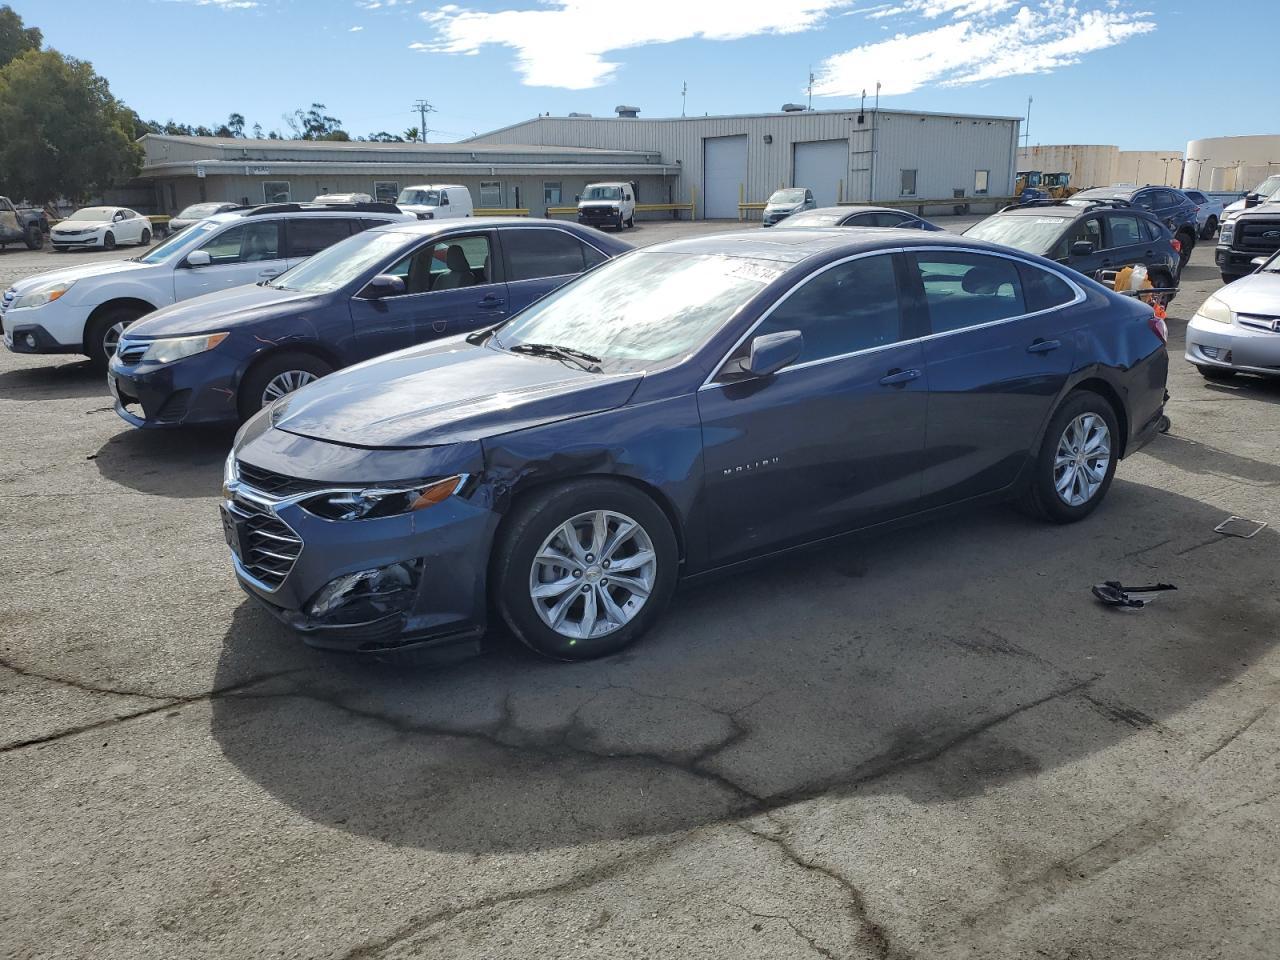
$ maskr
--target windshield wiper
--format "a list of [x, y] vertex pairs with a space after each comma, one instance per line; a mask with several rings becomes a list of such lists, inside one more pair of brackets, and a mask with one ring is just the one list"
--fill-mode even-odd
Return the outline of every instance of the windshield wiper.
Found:
[[520, 343], [508, 348], [510, 352], [525, 353], [532, 355], [551, 357], [557, 359], [570, 361], [589, 372], [601, 372], [600, 363], [601, 359], [590, 354], [570, 348], [553, 344], [537, 343]]

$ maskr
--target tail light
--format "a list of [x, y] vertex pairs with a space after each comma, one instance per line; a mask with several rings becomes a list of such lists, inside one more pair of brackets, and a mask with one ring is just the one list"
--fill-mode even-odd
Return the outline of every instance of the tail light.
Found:
[[1163, 308], [1157, 308], [1156, 312], [1148, 319], [1148, 325], [1152, 332], [1160, 339], [1162, 343], [1167, 345], [1168, 339], [1168, 327], [1163, 315]]
[[1172, 247], [1175, 252], [1180, 254], [1182, 250], [1182, 243], [1179, 239], [1173, 238], [1171, 242]]

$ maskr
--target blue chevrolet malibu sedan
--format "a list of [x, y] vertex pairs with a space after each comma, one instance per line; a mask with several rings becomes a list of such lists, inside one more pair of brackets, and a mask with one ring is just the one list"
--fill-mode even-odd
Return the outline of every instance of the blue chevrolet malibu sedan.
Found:
[[1118, 461], [1154, 436], [1166, 401], [1167, 330], [1150, 308], [1042, 258], [975, 241], [913, 230], [842, 230], [708, 236], [637, 250], [604, 264], [497, 326], [409, 349], [341, 371], [284, 398], [242, 426], [226, 467], [222, 521], [240, 585], [312, 644], [373, 652], [407, 645], [475, 643], [493, 609], [530, 648], [560, 660], [603, 655], [636, 639], [657, 619], [678, 581], [849, 532], [987, 499], [1015, 497], [1046, 520], [1065, 524], [1086, 518], [1106, 496]]
[[508, 219], [408, 222], [365, 231], [332, 246], [272, 280], [197, 297], [151, 314], [128, 327], [109, 366], [108, 383], [120, 416], [136, 427], [168, 427], [242, 421], [272, 401], [341, 367], [408, 346], [494, 325], [581, 273], [632, 248], [629, 244], [584, 226]]

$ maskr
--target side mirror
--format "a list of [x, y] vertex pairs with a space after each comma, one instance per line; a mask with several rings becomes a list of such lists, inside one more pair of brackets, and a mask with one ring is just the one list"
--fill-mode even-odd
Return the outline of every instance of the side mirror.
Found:
[[802, 351], [804, 342], [802, 333], [795, 330], [789, 330], [759, 336], [753, 340], [748, 358], [740, 362], [741, 373], [760, 378], [770, 376], [794, 362]]
[[1246, 208], [1250, 208], [1259, 204], [1262, 199], [1261, 195], [1256, 193], [1247, 193], [1244, 198]]
[[201, 250], [196, 250], [187, 255], [185, 262], [188, 267], [202, 267], [210, 265], [212, 261], [211, 256], [207, 251]]
[[1096, 252], [1096, 247], [1093, 242], [1085, 240], [1080, 240], [1072, 243], [1070, 249], [1070, 255], [1080, 257], [1089, 256]]
[[581, 201], [581, 195], [575, 195], [574, 199], [575, 203]]
[[406, 291], [405, 281], [400, 277], [388, 274], [379, 274], [372, 279], [361, 292], [360, 296], [365, 299], [375, 300], [402, 294]]

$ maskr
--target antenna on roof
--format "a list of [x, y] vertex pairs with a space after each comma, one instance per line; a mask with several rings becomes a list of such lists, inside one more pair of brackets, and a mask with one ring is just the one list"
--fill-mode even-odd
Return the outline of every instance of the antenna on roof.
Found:
[[808, 109], [812, 111], [812, 100], [815, 77], [810, 64], [808, 75], [808, 85], [807, 89], [808, 97]]
[[687, 114], [685, 114], [687, 91], [687, 81], [682, 81], [682, 105], [681, 116], [683, 117]]

